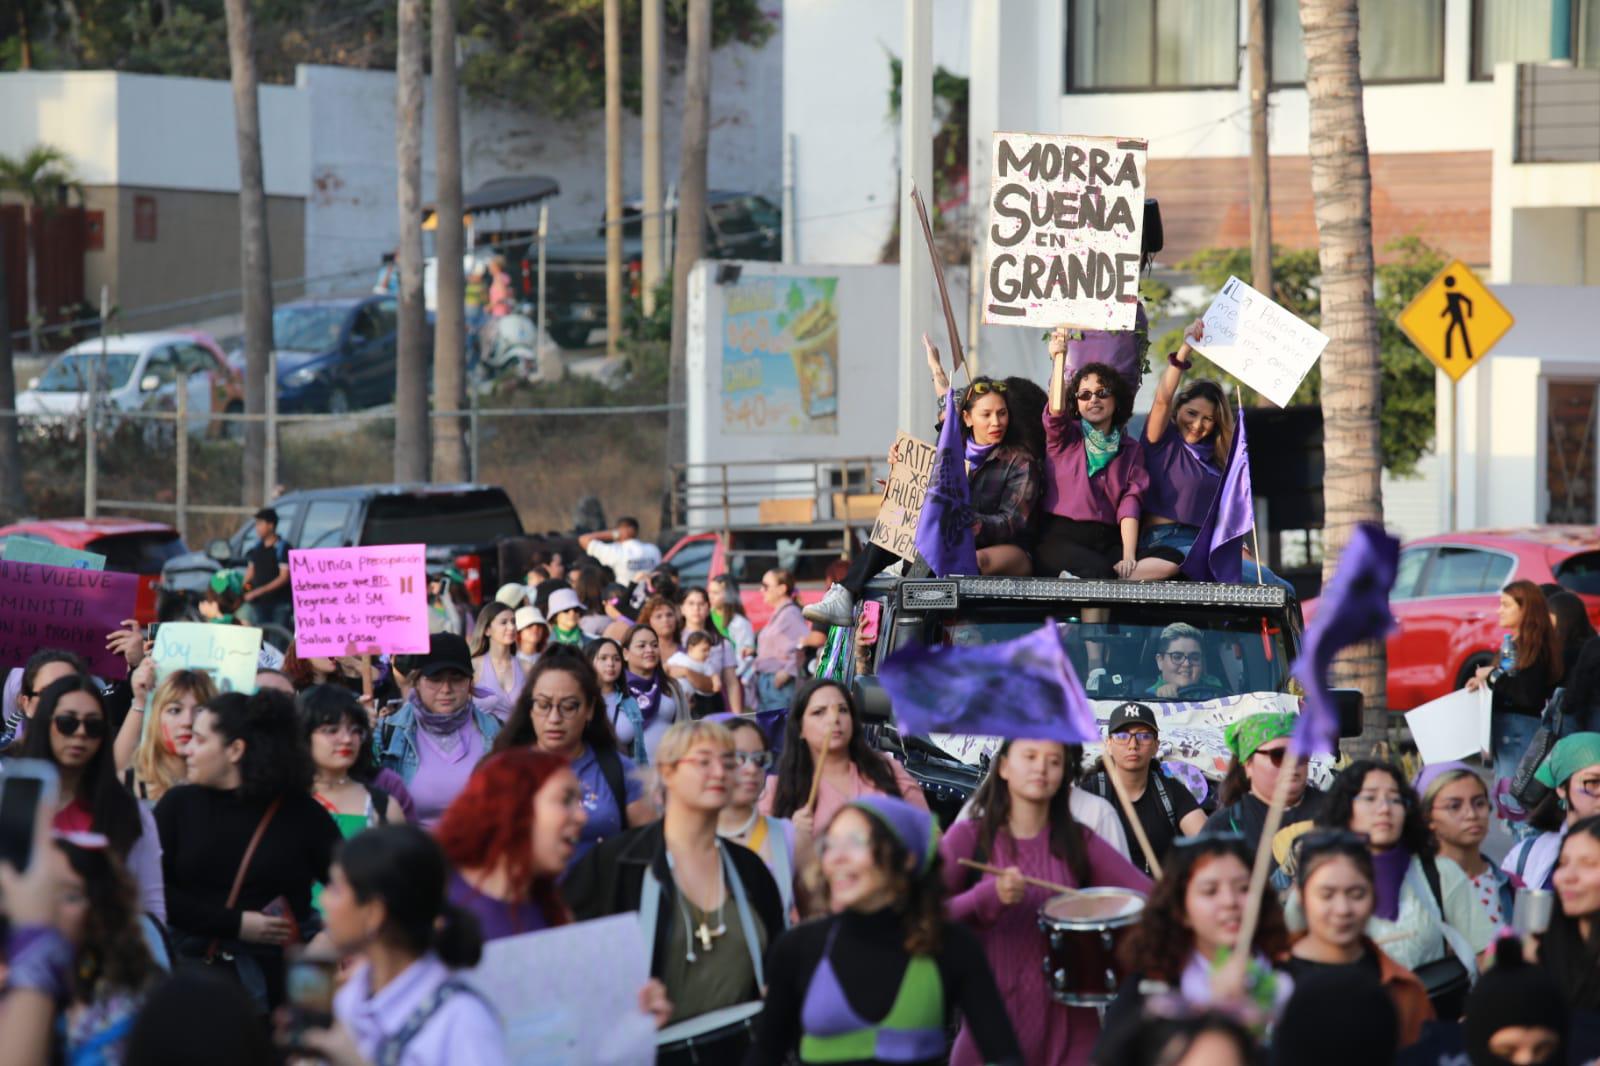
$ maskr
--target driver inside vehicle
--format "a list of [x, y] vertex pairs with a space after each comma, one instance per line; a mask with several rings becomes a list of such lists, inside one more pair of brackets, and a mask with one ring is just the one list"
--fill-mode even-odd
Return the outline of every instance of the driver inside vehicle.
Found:
[[1185, 690], [1210, 690], [1214, 696], [1228, 690], [1220, 679], [1205, 672], [1205, 654], [1202, 632], [1188, 623], [1176, 622], [1163, 627], [1157, 639], [1154, 660], [1158, 677], [1149, 687], [1146, 694], [1164, 699], [1177, 699], [1184, 695]]

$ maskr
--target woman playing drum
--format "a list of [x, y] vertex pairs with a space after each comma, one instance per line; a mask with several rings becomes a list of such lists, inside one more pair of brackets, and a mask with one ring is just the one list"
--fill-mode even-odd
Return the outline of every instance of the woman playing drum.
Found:
[[[1100, 1026], [1094, 1009], [1065, 1006], [1053, 999], [1040, 963], [1047, 947], [1039, 928], [1039, 912], [1053, 893], [1024, 883], [1023, 875], [1074, 887], [1115, 886], [1145, 895], [1152, 885], [1125, 857], [1076, 822], [1068, 808], [1074, 768], [1065, 745], [1052, 741], [1018, 740], [1003, 743], [987, 777], [973, 798], [971, 818], [955, 823], [941, 845], [948, 916], [978, 932], [1028, 1064], [1088, 1064]], [[954, 1066], [982, 1063], [969, 1026], [964, 1024], [950, 1059]], [[962, 858], [1004, 868], [998, 877], [959, 865]]]

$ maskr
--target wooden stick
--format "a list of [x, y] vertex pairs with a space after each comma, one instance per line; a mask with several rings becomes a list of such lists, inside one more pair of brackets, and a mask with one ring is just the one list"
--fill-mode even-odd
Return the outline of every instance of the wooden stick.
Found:
[[[948, 292], [942, 264], [936, 250], [929, 217], [919, 191], [913, 183], [911, 198], [916, 208], [929, 251], [948, 332], [953, 360], [953, 369], [959, 371], [965, 364], [961, 342]], [[967, 374], [970, 386], [972, 375], [969, 367]]]
[[1141, 850], [1145, 857], [1154, 879], [1159, 880], [1162, 875], [1161, 865], [1155, 854], [1152, 846], [1125, 788], [1111, 768], [1106, 766], [1106, 776], [1111, 782]]
[[1048, 394], [1048, 403], [1050, 412], [1055, 415], [1061, 415], [1066, 408], [1065, 383], [1065, 363], [1066, 355], [1064, 351], [1052, 357], [1053, 361]]
[[[1289, 782], [1294, 775], [1294, 768], [1290, 766], [1280, 769], [1273, 795], [1264, 823], [1252, 870], [1245, 910], [1235, 951], [1235, 956], [1248, 958], [1250, 946], [1258, 925], [1263, 896], [1273, 862], [1272, 842], [1281, 827], [1286, 806]], [[1291, 751], [1288, 758], [1298, 758]]]
[[[1252, 551], [1258, 579], [1258, 585], [1265, 584], [1262, 575], [1262, 568], [1264, 564], [1260, 553], [1258, 528], [1252, 515]], [[1236, 398], [1238, 405], [1238, 420], [1241, 425], [1244, 419], [1244, 413], [1242, 401], [1242, 392], [1236, 382]]]
[[[1076, 893], [1078, 889], [1046, 880], [1031, 877], [1027, 875], [1020, 875], [1024, 883], [1047, 889], [1060, 894], [1069, 894]], [[957, 862], [963, 866], [998, 876], [1005, 873], [1005, 869], [965, 858], [961, 858]]]
[[805, 807], [814, 812], [814, 807], [817, 799], [819, 788], [827, 758], [827, 754], [825, 750], [822, 757], [818, 759]]

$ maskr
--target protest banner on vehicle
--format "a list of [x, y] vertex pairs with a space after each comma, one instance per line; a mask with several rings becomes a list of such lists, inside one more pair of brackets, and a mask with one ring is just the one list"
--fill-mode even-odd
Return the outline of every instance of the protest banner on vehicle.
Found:
[[30, 563], [76, 569], [99, 571], [104, 570], [106, 557], [96, 553], [68, 548], [42, 541], [11, 536], [0, 551], [0, 559], [7, 561]]
[[296, 649], [298, 656], [338, 656], [355, 653], [407, 654], [427, 652], [429, 644], [425, 547], [421, 544], [290, 550], [289, 562], [296, 628]]
[[34, 652], [46, 646], [76, 652], [87, 661], [92, 672], [105, 679], [125, 678], [128, 669], [121, 655], [106, 648], [106, 635], [122, 627], [122, 621], [133, 616], [139, 583], [138, 575], [7, 561], [0, 561], [0, 667], [23, 666]]
[[1193, 346], [1215, 364], [1282, 408], [1289, 404], [1295, 392], [1328, 343], [1330, 338], [1237, 277], [1230, 276], [1203, 316], [1204, 338]]
[[1069, 326], [1088, 329], [1125, 330], [1134, 328], [1138, 294], [1145, 195], [1146, 140], [1134, 138], [995, 132], [993, 139], [993, 159], [984, 307], [985, 323], [1044, 327]]
[[263, 630], [253, 627], [206, 623], [164, 623], [157, 630], [151, 654], [156, 666], [158, 683], [171, 673], [183, 669], [208, 672], [220, 692], [254, 693], [256, 689], [255, 676], [258, 669]]
[[508, 1061], [556, 1066], [623, 1066], [654, 1061], [656, 1032], [653, 1019], [639, 1008], [638, 993], [650, 976], [648, 954], [637, 913], [626, 913], [496, 940], [484, 945], [482, 961], [469, 977], [496, 1008], [504, 1024]]
[[891, 467], [883, 499], [869, 541], [909, 561], [915, 557], [915, 536], [922, 506], [927, 490], [936, 455], [935, 447], [901, 431], [897, 436], [893, 451], [898, 459]]

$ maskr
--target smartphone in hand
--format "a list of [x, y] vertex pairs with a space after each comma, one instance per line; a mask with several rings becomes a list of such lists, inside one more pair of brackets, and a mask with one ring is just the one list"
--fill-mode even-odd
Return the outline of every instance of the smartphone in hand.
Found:
[[0, 860], [9, 863], [19, 872], [28, 868], [35, 846], [35, 823], [40, 804], [55, 805], [59, 787], [56, 767], [48, 761], [31, 759], [12, 759], [6, 761], [0, 771]]

